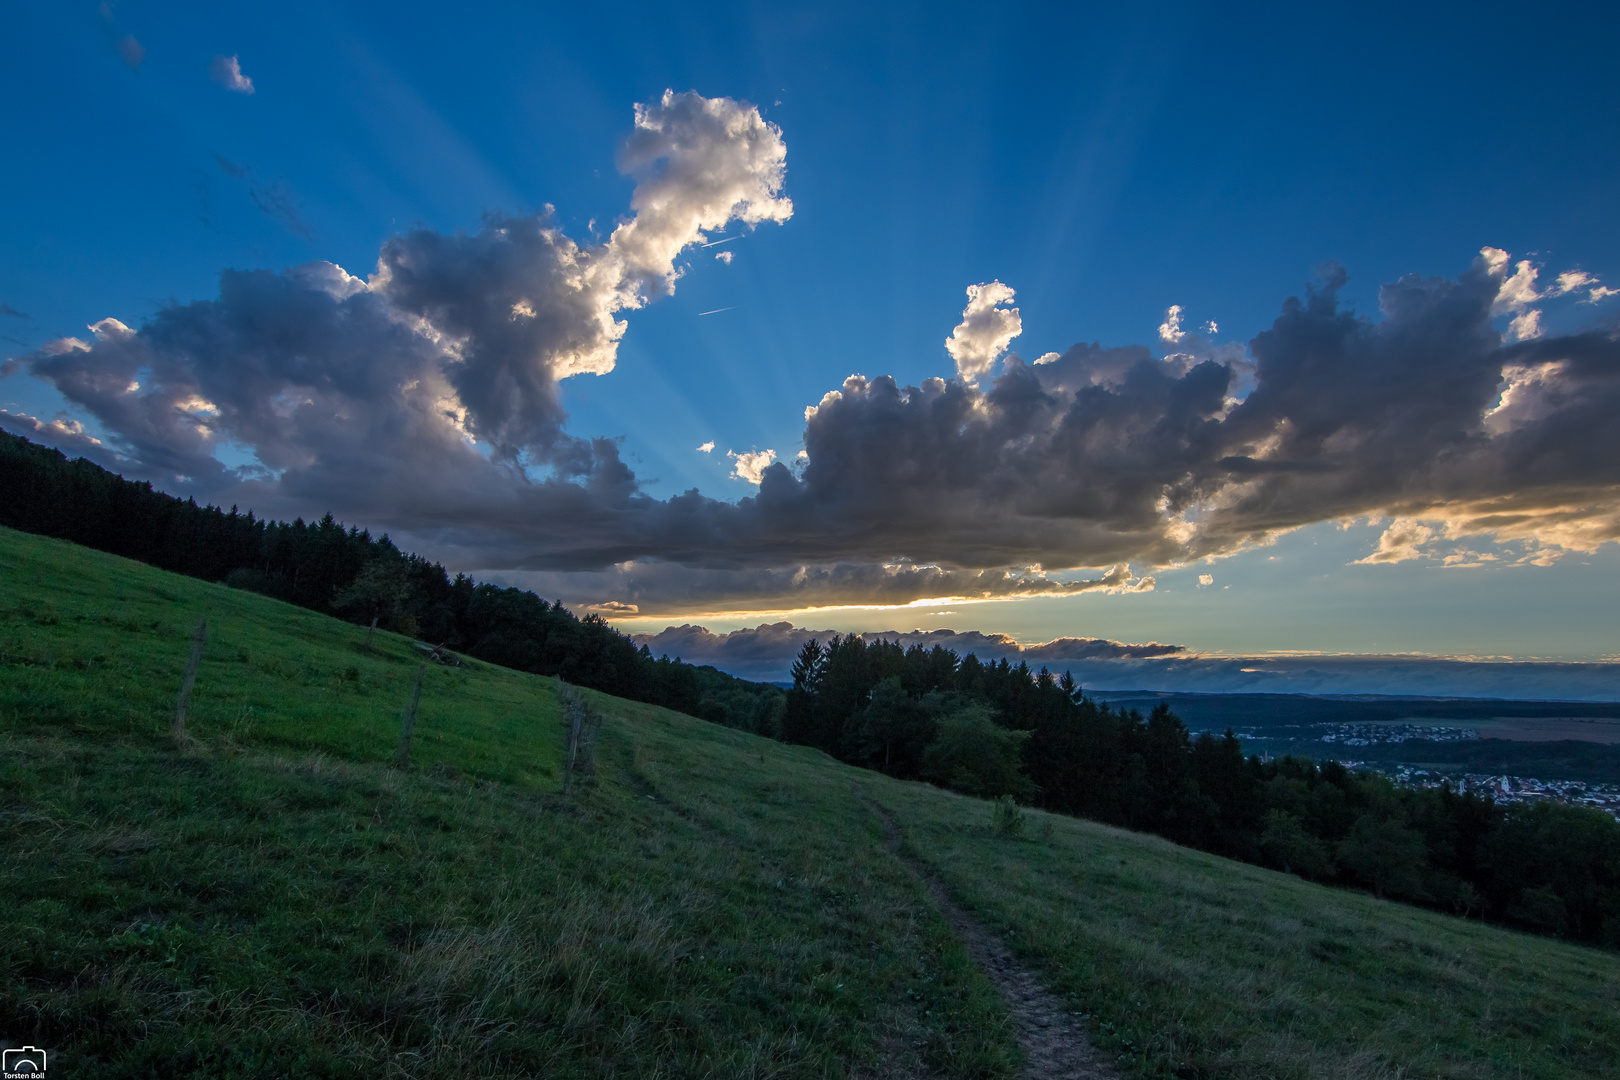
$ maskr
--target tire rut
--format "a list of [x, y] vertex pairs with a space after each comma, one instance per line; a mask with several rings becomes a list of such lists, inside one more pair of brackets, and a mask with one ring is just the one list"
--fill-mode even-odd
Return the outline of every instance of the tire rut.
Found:
[[935, 904], [976, 963], [1000, 993], [1013, 1018], [1024, 1059], [1024, 1080], [1120, 1080], [1122, 1074], [1091, 1045], [1085, 1025], [1068, 1011], [1003, 944], [953, 901], [944, 887], [928, 867], [905, 850], [901, 833], [891, 816], [862, 792], [856, 791], [858, 800], [881, 821], [887, 849], [923, 882]]

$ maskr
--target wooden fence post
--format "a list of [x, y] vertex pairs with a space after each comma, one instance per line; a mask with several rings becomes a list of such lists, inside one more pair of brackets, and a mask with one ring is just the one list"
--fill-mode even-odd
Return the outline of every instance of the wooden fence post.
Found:
[[189, 705], [206, 637], [207, 619], [200, 619], [194, 632], [189, 658], [185, 670], [182, 684], [176, 704], [173, 725], [173, 736], [177, 743], [183, 743], [186, 737], [186, 722]]
[[569, 724], [569, 731], [562, 791], [565, 796], [571, 793], [585, 717], [584, 701], [578, 690], [558, 676], [556, 680], [559, 702], [566, 712]]
[[371, 647], [372, 637], [377, 627], [379, 617], [375, 615], [370, 623], [364, 644], [365, 649], [369, 651]]
[[403, 719], [399, 746], [395, 766], [400, 769], [408, 768], [409, 751], [411, 739], [422, 690], [425, 666], [418, 666], [416, 673], [411, 698]]

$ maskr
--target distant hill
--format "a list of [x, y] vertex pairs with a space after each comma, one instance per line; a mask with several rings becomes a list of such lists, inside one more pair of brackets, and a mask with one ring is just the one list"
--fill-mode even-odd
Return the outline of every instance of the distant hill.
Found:
[[[1194, 654], [1183, 646], [1156, 642], [1128, 643], [1096, 638], [1062, 637], [1047, 642], [1022, 644], [1009, 636], [972, 630], [916, 629], [871, 632], [864, 637], [928, 649], [938, 646], [991, 663], [1002, 661], [1069, 672], [1087, 689], [1111, 693], [1145, 690], [1198, 694], [1352, 696], [1372, 693], [1395, 696], [1446, 696], [1522, 700], [1549, 700], [1620, 701], [1620, 663], [1478, 660], [1406, 655], [1299, 655], [1211, 656]], [[634, 636], [639, 643], [750, 679], [783, 681], [799, 648], [811, 637], [826, 641], [833, 634], [779, 622], [717, 634], [695, 625], [671, 626], [657, 634]]]
[[1409, 718], [1460, 721], [1501, 716], [1542, 717], [1574, 716], [1620, 718], [1620, 701], [1521, 700], [1496, 698], [1420, 696], [1199, 693], [1140, 690], [1090, 690], [1089, 695], [1123, 708], [1150, 709], [1161, 702], [1169, 704], [1191, 727], [1201, 730], [1238, 726], [1273, 727], [1295, 724], [1383, 722]]
[[[1090, 691], [1091, 696], [1123, 709], [1149, 709], [1166, 703], [1196, 731], [1236, 731], [1247, 752], [1298, 756], [1319, 760], [1356, 760], [1373, 764], [1405, 764], [1452, 773], [1492, 773], [1591, 783], [1620, 784], [1620, 745], [1613, 740], [1620, 720], [1620, 703], [1359, 695], [1322, 696], [1281, 694], [1201, 694], [1146, 691]], [[1324, 740], [1340, 726], [1390, 724], [1398, 721], [1476, 730], [1480, 738], [1433, 740], [1414, 737], [1399, 743], [1347, 746], [1341, 739]], [[1612, 721], [1586, 739], [1536, 735], [1537, 720], [1588, 718]], [[1524, 723], [1513, 726], [1489, 723], [1504, 718], [1522, 718]], [[1558, 725], [1559, 736], [1579, 729], [1580, 725]]]

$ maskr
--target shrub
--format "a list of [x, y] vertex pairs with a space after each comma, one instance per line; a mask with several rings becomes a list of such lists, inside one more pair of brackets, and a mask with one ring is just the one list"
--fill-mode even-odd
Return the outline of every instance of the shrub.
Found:
[[1002, 795], [993, 805], [993, 827], [996, 835], [1009, 839], [1018, 839], [1024, 835], [1027, 823], [1025, 814], [1010, 795]]
[[1023, 744], [1029, 737], [1028, 733], [1004, 729], [995, 724], [988, 708], [972, 704], [941, 719], [938, 735], [923, 753], [922, 774], [924, 778], [967, 794], [993, 798], [1005, 795], [1026, 798], [1034, 796], [1034, 786], [1020, 771]]

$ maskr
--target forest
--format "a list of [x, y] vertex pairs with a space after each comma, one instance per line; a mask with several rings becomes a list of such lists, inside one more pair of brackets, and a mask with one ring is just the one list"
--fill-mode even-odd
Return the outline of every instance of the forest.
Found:
[[1620, 948], [1620, 823], [1597, 811], [1546, 803], [1502, 807], [1478, 796], [1400, 788], [1381, 776], [1298, 759], [1245, 757], [1233, 733], [1193, 735], [1167, 704], [1143, 714], [1097, 702], [1065, 675], [856, 636], [808, 642], [794, 663], [789, 691], [651, 654], [593, 614], [582, 618], [529, 592], [474, 581], [331, 518], [283, 523], [180, 499], [0, 431], [0, 525], [70, 541], [191, 576], [255, 591], [362, 625], [371, 623], [504, 666], [548, 676], [824, 751], [837, 759], [888, 774], [1158, 834], [1175, 842], [1323, 882], [1368, 889], [1377, 895], [1572, 939]]
[[543, 675], [558, 675], [575, 684], [754, 731], [768, 728], [783, 706], [780, 688], [738, 680], [717, 670], [652, 656], [594, 613], [579, 618], [558, 602], [549, 602], [528, 591], [476, 582], [460, 573], [452, 578], [441, 565], [401, 551], [386, 537], [337, 523], [330, 514], [315, 522], [279, 522], [183, 500], [154, 490], [150, 484], [126, 480], [83, 458], [70, 460], [57, 451], [0, 431], [0, 525], [70, 541], [189, 576], [251, 590], [319, 612], [409, 635], [478, 659]]
[[834, 635], [827, 643], [808, 641], [795, 661], [781, 734], [787, 741], [809, 744], [850, 763], [987, 797], [1007, 796], [1039, 807], [1160, 835], [1175, 842], [1319, 881], [1367, 889], [1377, 895], [1593, 943], [1620, 947], [1620, 824], [1599, 811], [1550, 803], [1498, 806], [1488, 799], [1443, 789], [1403, 789], [1380, 775], [1297, 758], [1245, 757], [1234, 734], [1194, 736], [1163, 702], [1144, 717], [1137, 709], [1119, 711], [1086, 697], [1070, 677], [923, 647]]

